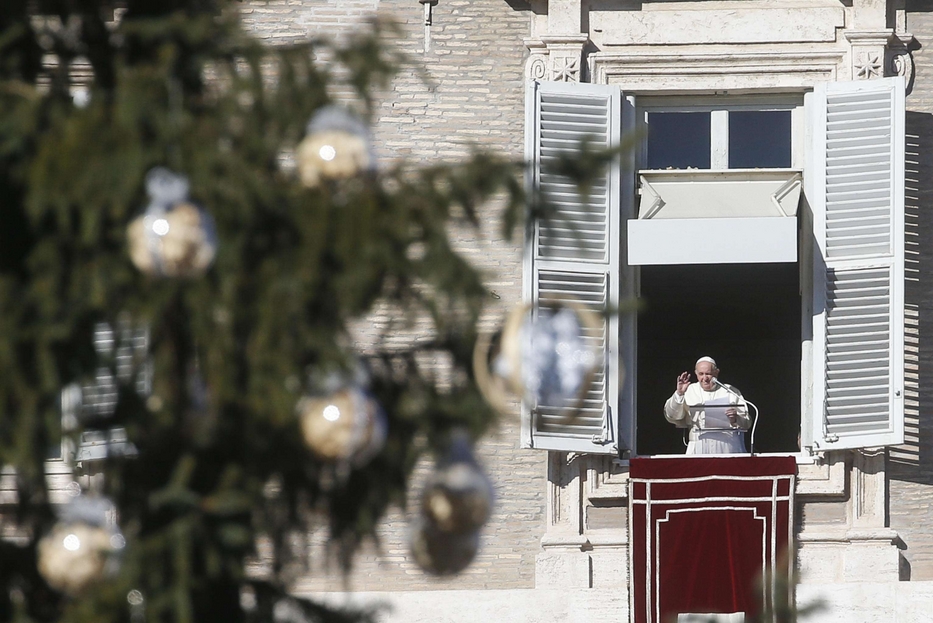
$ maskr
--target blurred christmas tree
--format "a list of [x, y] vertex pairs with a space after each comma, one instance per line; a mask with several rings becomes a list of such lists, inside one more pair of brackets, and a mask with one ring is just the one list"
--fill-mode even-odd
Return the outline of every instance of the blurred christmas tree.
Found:
[[[428, 452], [470, 466], [454, 430], [476, 439], [496, 418], [475, 388], [470, 367], [477, 319], [488, 296], [478, 273], [453, 250], [447, 230], [459, 221], [476, 225], [478, 205], [502, 192], [508, 224], [524, 209], [517, 164], [481, 153], [458, 165], [413, 169], [377, 166], [367, 131], [374, 99], [403, 61], [380, 44], [382, 23], [340, 45], [325, 41], [269, 48], [248, 37], [237, 20], [236, 3], [224, 0], [6, 0], [0, 16], [0, 463], [15, 482], [15, 501], [4, 507], [0, 548], [0, 621], [189, 621], [356, 620], [369, 614], [335, 612], [287, 596], [292, 536], [326, 524], [344, 566], [390, 504], [401, 504], [417, 458]], [[430, 540], [433, 524], [422, 535], [421, 562], [435, 572], [455, 572], [470, 555], [470, 536], [483, 519], [485, 481], [467, 478], [446, 482], [451, 465], [440, 467], [425, 516], [465, 532], [438, 550]], [[376, 344], [356, 353], [349, 327], [378, 304], [394, 306], [404, 318], [429, 318], [430, 333], [407, 349]], [[53, 505], [46, 475], [50, 453], [75, 466], [74, 503]], [[250, 578], [245, 569], [260, 537], [270, 542], [268, 574]], [[441, 375], [418, 364], [425, 354], [445, 353], [451, 368]]]

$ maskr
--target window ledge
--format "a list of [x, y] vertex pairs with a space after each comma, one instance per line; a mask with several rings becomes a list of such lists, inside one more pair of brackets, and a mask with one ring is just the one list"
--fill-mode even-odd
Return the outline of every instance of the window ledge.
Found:
[[[843, 454], [835, 453], [828, 454], [823, 460], [806, 452], [796, 453], [769, 453], [765, 456], [794, 456], [798, 466], [798, 476], [796, 480], [795, 496], [845, 497], [846, 469], [846, 461]], [[627, 500], [629, 483], [628, 461], [599, 456], [592, 457], [587, 476], [587, 500], [598, 501]], [[681, 457], [684, 455], [667, 455]]]

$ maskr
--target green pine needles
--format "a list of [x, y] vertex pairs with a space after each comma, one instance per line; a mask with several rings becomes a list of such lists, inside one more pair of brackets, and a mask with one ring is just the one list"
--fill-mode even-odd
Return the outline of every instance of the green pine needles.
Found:
[[[478, 272], [455, 251], [448, 231], [459, 224], [478, 226], [481, 207], [495, 195], [504, 205], [507, 223], [516, 224], [524, 207], [519, 164], [483, 152], [452, 166], [380, 168], [305, 188], [295, 172], [294, 152], [312, 115], [342, 93], [341, 104], [368, 123], [381, 90], [405, 61], [383, 43], [398, 34], [379, 21], [339, 45], [326, 41], [268, 47], [247, 36], [237, 19], [237, 3], [219, 0], [127, 0], [118, 4], [88, 0], [6, 1], [0, 16], [0, 464], [4, 465], [0, 553], [0, 621], [149, 622], [272, 621], [275, 607], [315, 621], [371, 620], [372, 612], [337, 612], [286, 595], [294, 555], [289, 536], [327, 525], [344, 567], [390, 504], [403, 504], [408, 476], [420, 455], [441, 447], [450, 430], [461, 427], [480, 437], [496, 418], [473, 384], [470, 364], [478, 317], [489, 295]], [[73, 473], [87, 493], [113, 499], [125, 542], [120, 570], [75, 598], [51, 590], [36, 568], [36, 542], [54, 526], [60, 494], [51, 489], [46, 475], [65, 438], [63, 465], [71, 466], [82, 432], [124, 430], [134, 452], [82, 463]], [[130, 262], [126, 227], [147, 205], [144, 176], [158, 165], [188, 178], [191, 199], [215, 219], [219, 247], [212, 267], [200, 278], [161, 278], [143, 274]], [[294, 407], [328, 373], [350, 374], [362, 365], [368, 371], [369, 390], [384, 410], [389, 427], [383, 447], [370, 462], [343, 470], [318, 459], [302, 441]], [[62, 424], [62, 389], [93, 384], [100, 367], [115, 371], [116, 395], [106, 417]], [[378, 336], [363, 350], [355, 344], [349, 328], [379, 305], [394, 310], [396, 324], [427, 318], [425, 339], [400, 347]], [[119, 372], [113, 349], [101, 348], [93, 336], [103, 322], [119, 335], [121, 325], [145, 332], [147, 357], [132, 357], [132, 372]], [[245, 572], [260, 535], [269, 541], [271, 561], [260, 576]], [[442, 374], [422, 362], [441, 352], [451, 366]], [[151, 389], [138, 390], [139, 367], [151, 365]]]

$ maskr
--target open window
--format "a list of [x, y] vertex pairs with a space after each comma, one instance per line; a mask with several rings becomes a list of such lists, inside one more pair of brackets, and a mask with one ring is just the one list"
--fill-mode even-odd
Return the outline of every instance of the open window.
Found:
[[686, 430], [674, 428], [660, 416], [660, 406], [672, 394], [677, 373], [691, 371], [698, 356], [714, 356], [719, 362], [723, 379], [737, 387], [761, 409], [754, 447], [755, 452], [796, 452], [800, 430], [801, 312], [798, 214], [802, 185], [803, 96], [768, 97], [640, 98], [637, 115], [645, 130], [639, 161], [637, 218], [628, 227], [627, 258], [638, 270], [643, 313], [639, 317], [637, 358], [639, 407], [636, 412], [636, 444], [639, 454], [683, 454]]
[[[647, 307], [637, 318], [625, 314], [606, 323], [606, 366], [599, 396], [606, 403], [575, 422], [583, 426], [561, 428], [560, 419], [536, 406], [523, 414], [523, 446], [587, 452], [654, 454], [683, 453], [681, 434], [660, 417], [661, 405], [673, 390], [673, 378], [703, 354], [719, 358], [724, 379], [736, 385], [762, 410], [755, 451], [796, 452], [801, 446], [813, 451], [902, 443], [903, 433], [903, 200], [904, 86], [902, 78], [819, 85], [806, 97], [680, 102], [641, 97], [638, 104], [611, 85], [533, 83], [529, 88], [526, 152], [534, 165], [529, 181], [560, 200], [558, 224], [534, 223], [528, 230], [525, 263], [525, 299], [534, 302], [556, 283], [564, 294], [579, 295], [598, 282], [605, 292], [591, 300], [609, 303], [640, 295]], [[612, 145], [640, 119], [654, 128], [635, 156], [639, 169], [621, 162], [606, 172], [603, 189], [586, 197], [539, 166], [560, 149], [572, 149], [583, 136], [598, 137], [597, 144]], [[560, 238], [562, 220], [588, 234]], [[598, 252], [588, 246], [593, 239], [605, 242]]]

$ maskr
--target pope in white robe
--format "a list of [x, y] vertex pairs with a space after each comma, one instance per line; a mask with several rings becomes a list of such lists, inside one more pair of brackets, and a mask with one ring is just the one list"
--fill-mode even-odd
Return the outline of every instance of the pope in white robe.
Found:
[[737, 389], [729, 385], [720, 384], [717, 379], [719, 369], [711, 357], [702, 357], [696, 363], [695, 372], [698, 382], [690, 383], [690, 374], [686, 371], [678, 377], [676, 391], [664, 404], [664, 417], [679, 428], [690, 428], [686, 454], [718, 454], [745, 453], [744, 433], [751, 425], [746, 403]]

